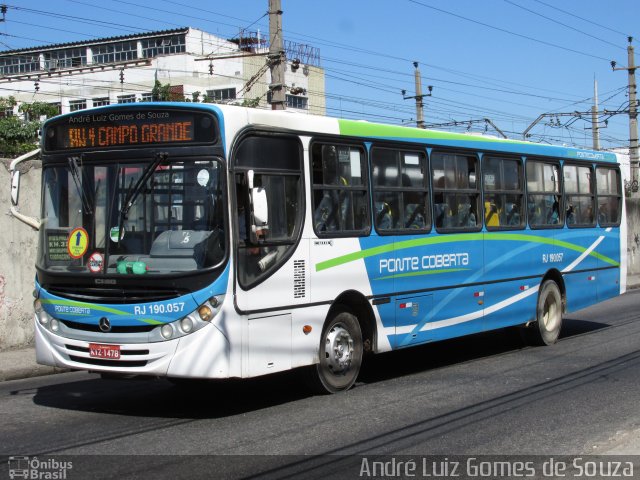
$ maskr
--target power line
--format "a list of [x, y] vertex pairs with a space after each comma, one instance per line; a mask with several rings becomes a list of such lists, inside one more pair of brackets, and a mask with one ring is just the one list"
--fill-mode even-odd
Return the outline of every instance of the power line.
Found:
[[525, 35], [479, 21], [442, 9], [425, 4], [417, 0], [407, 0], [410, 2], [432, 10], [436, 11], [476, 24], [495, 30], [542, 44], [592, 58], [603, 60], [608, 62], [609, 59], [556, 44]]
[[597, 40], [607, 44], [616, 48], [619, 48], [626, 51], [626, 49], [621, 46], [600, 38], [581, 30], [539, 13], [532, 10], [516, 3], [510, 0], [502, 0], [505, 2], [530, 13], [545, 19], [569, 29]]

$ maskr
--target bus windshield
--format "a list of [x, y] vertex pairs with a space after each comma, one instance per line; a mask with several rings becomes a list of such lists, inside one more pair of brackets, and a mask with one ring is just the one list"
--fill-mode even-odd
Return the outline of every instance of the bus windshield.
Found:
[[169, 154], [163, 153], [150, 158], [120, 162], [108, 161], [90, 162], [79, 156], [45, 166], [43, 170], [43, 226], [40, 231], [39, 267], [50, 272], [70, 272], [89, 275], [147, 275], [172, 274], [202, 270], [219, 264], [225, 256], [223, 191], [224, 187], [223, 165], [219, 160], [199, 158], [172, 158]]

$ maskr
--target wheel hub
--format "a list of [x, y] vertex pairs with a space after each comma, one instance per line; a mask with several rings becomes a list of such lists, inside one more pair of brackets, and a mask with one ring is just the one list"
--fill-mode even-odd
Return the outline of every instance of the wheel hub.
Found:
[[337, 324], [328, 332], [325, 343], [325, 354], [328, 368], [335, 374], [341, 374], [345, 372], [349, 369], [353, 357], [354, 347], [354, 343], [349, 331], [340, 324]]

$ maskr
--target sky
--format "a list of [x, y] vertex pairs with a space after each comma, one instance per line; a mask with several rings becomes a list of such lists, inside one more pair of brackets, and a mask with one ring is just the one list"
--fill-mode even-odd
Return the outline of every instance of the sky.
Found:
[[[433, 94], [425, 99], [425, 123], [436, 129], [498, 134], [485, 118], [510, 138], [523, 139], [523, 132], [542, 114], [565, 113], [556, 117], [547, 115], [530, 130], [530, 141], [592, 147], [591, 117], [574, 114], [590, 111], [597, 79], [600, 110], [613, 112], [629, 109], [627, 70], [613, 72], [610, 62], [615, 59], [618, 67], [628, 67], [628, 36], [634, 37], [635, 63], [640, 64], [640, 0], [282, 0], [284, 39], [317, 48], [326, 75], [327, 115], [393, 124], [416, 125], [415, 100], [402, 97], [415, 95], [414, 62], [418, 62], [424, 94], [430, 84]], [[228, 39], [236, 37], [242, 28], [268, 34], [268, 0], [84, 0], [0, 0], [8, 9], [0, 27], [0, 51], [192, 26]], [[601, 116], [601, 143], [603, 148], [626, 147], [630, 138], [627, 113]]]

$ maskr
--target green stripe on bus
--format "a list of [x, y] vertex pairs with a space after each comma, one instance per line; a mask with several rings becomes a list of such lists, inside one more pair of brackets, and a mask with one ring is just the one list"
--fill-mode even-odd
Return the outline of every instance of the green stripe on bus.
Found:
[[453, 140], [470, 141], [490, 143], [527, 144], [528, 142], [514, 140], [475, 136], [471, 138], [467, 135], [462, 134], [410, 128], [407, 127], [360, 122], [351, 120], [339, 120], [339, 125], [340, 133], [344, 135], [372, 137], [385, 137], [415, 139]]

